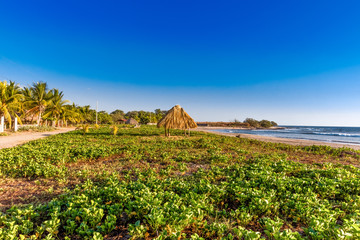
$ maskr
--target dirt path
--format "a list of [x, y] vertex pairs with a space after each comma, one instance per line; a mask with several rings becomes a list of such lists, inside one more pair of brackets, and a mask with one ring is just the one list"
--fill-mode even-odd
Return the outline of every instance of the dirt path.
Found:
[[54, 131], [46, 132], [25, 132], [13, 133], [12, 135], [8, 136], [0, 136], [0, 149], [4, 148], [8, 148], [23, 144], [30, 141], [42, 138], [61, 133], [63, 133], [75, 130], [75, 128], [61, 128], [59, 129]]
[[318, 145], [325, 145], [330, 146], [336, 148], [346, 147], [351, 148], [356, 150], [360, 150], [360, 146], [358, 145], [342, 144], [317, 141], [307, 140], [297, 139], [293, 139], [281, 138], [264, 136], [248, 134], [233, 133], [229, 133], [214, 131], [212, 130], [219, 129], [228, 129], [230, 128], [208, 127], [199, 127], [193, 130], [197, 131], [201, 131], [220, 135], [230, 136], [237, 137], [254, 139], [267, 142], [282, 143], [293, 145], [305, 146]]

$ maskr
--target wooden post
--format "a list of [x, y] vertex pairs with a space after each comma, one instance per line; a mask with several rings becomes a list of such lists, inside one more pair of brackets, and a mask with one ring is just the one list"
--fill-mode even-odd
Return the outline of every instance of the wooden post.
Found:
[[14, 125], [14, 131], [16, 132], [18, 129], [18, 120], [15, 116]]
[[4, 116], [1, 117], [0, 128], [0, 132], [4, 132]]
[[96, 103], [96, 125], [98, 125], [98, 100]]

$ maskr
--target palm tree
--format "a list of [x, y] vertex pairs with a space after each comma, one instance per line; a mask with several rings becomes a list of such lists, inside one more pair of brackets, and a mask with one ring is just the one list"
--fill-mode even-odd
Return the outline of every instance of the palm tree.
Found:
[[52, 92], [48, 90], [47, 83], [45, 82], [36, 82], [38, 83], [33, 83], [32, 87], [28, 88], [24, 88], [23, 92], [25, 97], [25, 102], [29, 109], [27, 113], [31, 113], [33, 115], [37, 115], [37, 124], [39, 125], [41, 121], [42, 117], [42, 115], [45, 111], [48, 105], [51, 104], [52, 98]]
[[60, 127], [60, 120], [64, 120], [64, 118], [61, 118], [65, 111], [67, 110], [65, 106], [70, 101], [66, 100], [63, 100], [63, 96], [64, 96], [63, 92], [58, 90], [59, 89], [52, 89], [49, 94], [50, 102], [46, 110], [46, 112], [43, 116], [43, 118], [50, 118], [54, 120], [55, 120], [55, 124]]
[[11, 129], [12, 116], [17, 118], [21, 124], [21, 120], [16, 113], [16, 110], [18, 110], [22, 97], [21, 90], [18, 84], [14, 84], [16, 83], [12, 81], [11, 80], [9, 84], [5, 81], [0, 82], [0, 117], [4, 116], [10, 127]]
[[61, 118], [63, 122], [65, 122], [66, 127], [67, 125], [67, 121], [69, 121], [72, 123], [77, 123], [81, 122], [81, 115], [78, 110], [74, 103], [71, 105], [65, 105], [62, 113], [60, 118]]
[[91, 122], [92, 118], [92, 114], [93, 110], [91, 110], [89, 105], [85, 105], [87, 106], [79, 107], [80, 113], [82, 116], [82, 121], [89, 122]]

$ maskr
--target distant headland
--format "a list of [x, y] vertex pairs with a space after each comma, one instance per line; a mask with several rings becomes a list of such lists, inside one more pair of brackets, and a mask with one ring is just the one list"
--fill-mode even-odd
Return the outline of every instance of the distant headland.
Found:
[[243, 122], [239, 121], [236, 118], [234, 121], [224, 122], [197, 122], [197, 125], [203, 127], [212, 127], [231, 128], [235, 128], [254, 129], [270, 129], [268, 128], [275, 129], [283, 129], [283, 127], [278, 127], [278, 125], [276, 122], [267, 120], [263, 120], [259, 121], [252, 118], [246, 118]]

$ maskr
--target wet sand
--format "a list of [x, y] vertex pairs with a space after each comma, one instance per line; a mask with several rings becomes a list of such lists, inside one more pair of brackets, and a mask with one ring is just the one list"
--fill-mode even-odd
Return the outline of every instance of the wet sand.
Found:
[[295, 139], [281, 138], [265, 136], [237, 133], [229, 133], [213, 131], [213, 130], [218, 129], [242, 129], [240, 128], [233, 128], [213, 127], [199, 127], [193, 130], [198, 131], [199, 131], [211, 133], [220, 135], [236, 137], [254, 139], [261, 141], [279, 143], [283, 143], [293, 145], [303, 146], [322, 145], [330, 146], [335, 148], [339, 148], [344, 147], [351, 148], [356, 150], [360, 150], [360, 145], [354, 145], [346, 144], [334, 143], [317, 141], [309, 140]]

